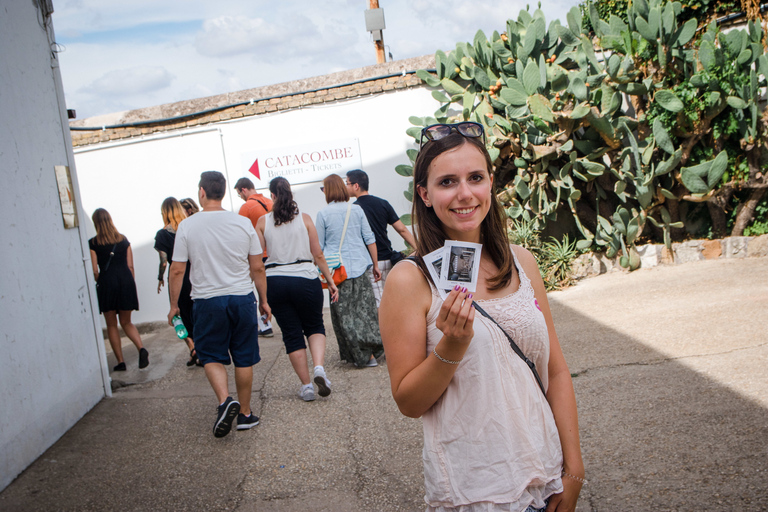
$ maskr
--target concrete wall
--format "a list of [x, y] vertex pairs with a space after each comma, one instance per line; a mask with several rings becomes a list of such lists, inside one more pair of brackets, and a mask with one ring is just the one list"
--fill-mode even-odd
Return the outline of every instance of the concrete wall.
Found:
[[86, 271], [83, 233], [77, 228], [65, 230], [53, 166], [70, 165], [73, 177], [75, 200], [80, 203], [57, 59], [51, 53], [52, 29], [33, 1], [3, 2], [0, 13], [0, 173], [4, 187], [3, 199], [0, 203], [0, 216], [3, 220], [0, 248], [0, 401], [0, 491], [5, 487], [101, 399], [108, 391], [103, 340], [95, 322], [92, 276]]
[[[78, 147], [75, 151], [84, 209], [90, 215], [98, 206], [109, 210], [118, 229], [129, 238], [133, 248], [140, 307], [133, 317], [135, 322], [165, 321], [169, 305], [166, 289], [157, 294], [158, 255], [153, 248], [155, 232], [163, 227], [159, 206], [165, 197], [196, 197], [200, 173], [209, 169], [224, 172], [229, 181], [224, 206], [235, 212], [243, 203], [233, 192], [234, 183], [243, 175], [253, 179], [242, 159], [242, 154], [266, 148], [280, 148], [316, 142], [358, 138], [364, 171], [370, 175], [370, 192], [390, 201], [399, 215], [410, 212], [410, 202], [402, 195], [410, 180], [395, 174], [395, 165], [409, 163], [405, 150], [414, 147], [413, 140], [405, 134], [409, 116], [431, 116], [439, 106], [427, 88], [416, 87], [268, 114], [258, 115], [155, 135]], [[319, 182], [293, 185], [294, 194], [300, 209], [314, 217], [325, 205]], [[401, 249], [406, 245], [390, 226], [390, 238], [396, 248]], [[95, 235], [92, 224], [88, 221], [89, 237]]]

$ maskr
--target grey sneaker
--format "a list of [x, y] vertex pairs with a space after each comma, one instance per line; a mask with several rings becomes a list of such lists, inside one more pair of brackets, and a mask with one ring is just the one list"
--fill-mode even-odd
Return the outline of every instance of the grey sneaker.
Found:
[[328, 397], [331, 393], [331, 384], [326, 375], [324, 369], [318, 369], [320, 368], [314, 370], [314, 382], [318, 387], [318, 393], [320, 397]]
[[302, 385], [298, 394], [300, 398], [307, 402], [315, 400], [315, 393], [312, 384], [305, 385], [307, 386]]

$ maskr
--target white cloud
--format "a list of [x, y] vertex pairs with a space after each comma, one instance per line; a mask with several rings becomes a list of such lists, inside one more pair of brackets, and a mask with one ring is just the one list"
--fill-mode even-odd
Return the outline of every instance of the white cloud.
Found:
[[252, 53], [261, 46], [270, 45], [280, 37], [280, 30], [275, 25], [271, 25], [261, 18], [252, 19], [242, 16], [224, 16], [204, 22], [202, 31], [197, 34], [195, 41], [195, 47], [200, 54], [212, 57], [231, 56], [246, 53]]
[[138, 66], [130, 68], [110, 71], [83, 88], [82, 92], [100, 95], [120, 95], [124, 96], [141, 95], [163, 89], [169, 86], [175, 77], [163, 67], [157, 66]]
[[[374, 46], [365, 28], [364, 15], [368, 3], [358, 0], [325, 0], [318, 2], [303, 0], [162, 0], [133, 0], [129, 2], [113, 0], [57, 0], [54, 23], [58, 37], [67, 47], [59, 56], [68, 107], [77, 109], [79, 118], [241, 90], [371, 65], [376, 62]], [[429, 0], [383, 0], [380, 5], [385, 11], [384, 43], [396, 60], [431, 54], [438, 49], [452, 50], [457, 42], [472, 40], [479, 28], [490, 36], [494, 30], [504, 31], [507, 18], [515, 18], [528, 0], [443, 0], [439, 3]], [[558, 17], [564, 20], [566, 12], [579, 0], [548, 0], [542, 7], [549, 21]], [[536, 1], [531, 1], [531, 9], [536, 9]]]

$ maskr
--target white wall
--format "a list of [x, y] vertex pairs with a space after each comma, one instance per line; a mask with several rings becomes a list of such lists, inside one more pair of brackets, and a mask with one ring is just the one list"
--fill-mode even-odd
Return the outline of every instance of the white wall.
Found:
[[96, 329], [92, 278], [88, 276], [84, 262], [83, 237], [79, 229], [64, 229], [54, 170], [54, 165], [68, 165], [72, 168], [76, 201], [80, 202], [58, 66], [51, 56], [49, 36], [41, 25], [43, 19], [33, 2], [3, 2], [3, 13], [0, 17], [0, 171], [5, 190], [0, 205], [0, 216], [3, 220], [0, 250], [0, 404], [0, 490], [7, 486], [21, 471], [47, 449], [108, 392], [108, 376], [101, 332]]
[[[228, 177], [228, 187], [223, 207], [237, 211], [243, 202], [234, 194], [233, 185], [241, 177], [254, 178], [243, 163], [242, 154], [261, 149], [297, 146], [312, 142], [358, 138], [363, 165], [370, 178], [370, 193], [388, 199], [399, 215], [410, 212], [411, 203], [402, 195], [410, 180], [395, 173], [395, 165], [409, 163], [405, 150], [416, 146], [404, 131], [411, 126], [408, 117], [432, 115], [439, 106], [426, 88], [414, 88], [335, 103], [258, 116], [150, 137], [78, 148], [75, 152], [85, 211], [90, 215], [98, 207], [106, 208], [111, 214], [118, 229], [129, 238], [133, 248], [140, 307], [133, 317], [135, 322], [164, 321], [169, 307], [166, 289], [157, 295], [158, 256], [153, 248], [155, 232], [163, 227], [160, 209], [161, 201], [168, 196], [197, 198], [197, 185], [201, 171], [218, 170]], [[318, 182], [292, 186], [298, 206], [313, 218], [326, 204]], [[390, 238], [395, 248], [402, 249], [406, 244], [390, 226]], [[95, 235], [92, 224], [88, 219], [89, 237]]]

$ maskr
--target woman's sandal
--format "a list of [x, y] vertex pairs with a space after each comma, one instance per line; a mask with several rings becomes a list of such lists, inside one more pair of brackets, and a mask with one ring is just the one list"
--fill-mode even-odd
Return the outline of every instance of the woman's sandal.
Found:
[[199, 366], [199, 359], [198, 359], [196, 354], [196, 350], [194, 348], [190, 350], [190, 359], [186, 364], [187, 368], [192, 366], [197, 365]]

